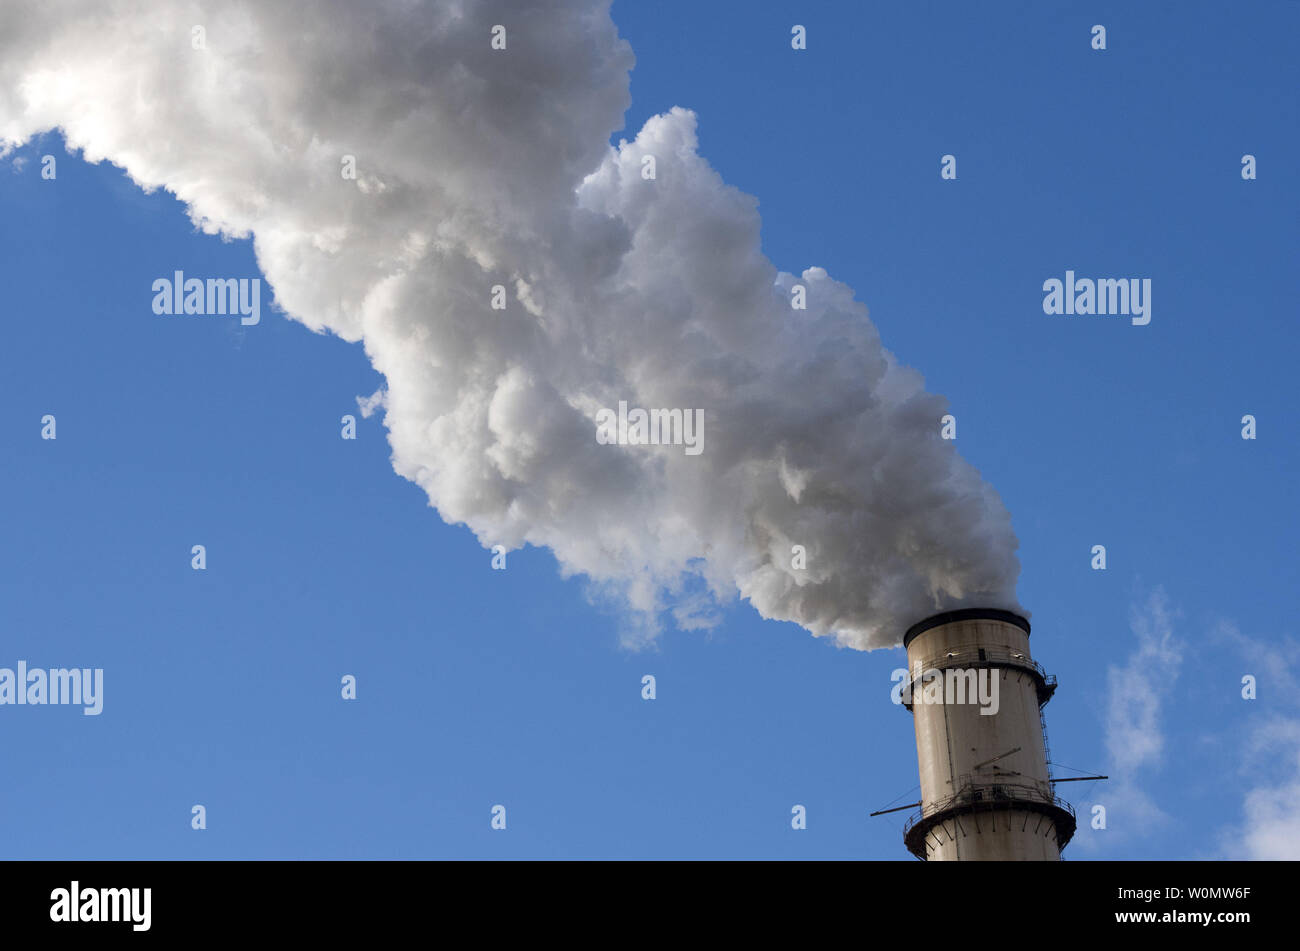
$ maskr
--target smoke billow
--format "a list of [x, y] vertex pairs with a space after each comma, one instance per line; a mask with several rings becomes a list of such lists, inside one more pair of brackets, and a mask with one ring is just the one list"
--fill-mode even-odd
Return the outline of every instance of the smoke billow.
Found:
[[[777, 271], [761, 252], [756, 201], [725, 184], [697, 152], [695, 115], [680, 108], [650, 119], [633, 141], [608, 146], [628, 106], [633, 55], [609, 17], [609, 0], [319, 2], [7, 0], [0, 37], [0, 137], [8, 148], [56, 126], [91, 161], [110, 160], [144, 187], [171, 190], [203, 231], [252, 238], [260, 266], [282, 310], [308, 327], [360, 343], [388, 384], [371, 405], [382, 409], [396, 472], [420, 485], [445, 521], [466, 524], [484, 545], [548, 546], [566, 574], [580, 574], [626, 607], [631, 642], [653, 639], [667, 614], [684, 629], [716, 623], [719, 606], [740, 593], [765, 617], [789, 620], [857, 649], [895, 645], [908, 624], [940, 609], [973, 604], [1016, 610], [1017, 541], [1000, 499], [938, 433], [947, 404], [886, 350], [853, 291], [815, 267], [798, 276]], [[601, 444], [594, 419], [621, 401], [632, 407], [703, 409], [702, 453], [686, 454], [681, 446]], [[494, 285], [506, 287], [504, 311], [488, 306]], [[806, 287], [806, 310], [791, 309], [794, 285]], [[496, 25], [505, 26], [505, 51], [490, 48]], [[345, 156], [355, 156], [356, 180], [340, 175]], [[806, 567], [795, 567], [794, 545], [806, 550]]]

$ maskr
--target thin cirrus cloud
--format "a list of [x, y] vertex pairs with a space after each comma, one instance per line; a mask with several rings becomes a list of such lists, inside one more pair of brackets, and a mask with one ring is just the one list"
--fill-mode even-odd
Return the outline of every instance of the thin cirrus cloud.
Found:
[[1105, 737], [1113, 785], [1106, 796], [1112, 810], [1120, 813], [1130, 827], [1144, 828], [1168, 818], [1147, 793], [1151, 772], [1161, 765], [1165, 748], [1164, 708], [1181, 670], [1184, 646], [1175, 633], [1177, 614], [1162, 587], [1150, 591], [1144, 603], [1133, 605], [1130, 622], [1137, 644], [1123, 666], [1109, 666]]
[[[1221, 848], [1227, 858], [1262, 860], [1294, 860], [1300, 858], [1300, 720], [1294, 712], [1300, 698], [1294, 666], [1300, 647], [1290, 635], [1263, 638], [1246, 636], [1234, 621], [1220, 620], [1212, 631], [1213, 640], [1235, 647], [1244, 662], [1243, 672], [1250, 672], [1257, 692], [1249, 702], [1252, 714], [1250, 728], [1233, 736], [1243, 751], [1238, 771], [1250, 781], [1241, 805], [1242, 822], [1220, 831]], [[1256, 703], [1273, 713], [1253, 714]]]
[[[778, 271], [761, 252], [756, 200], [726, 185], [697, 151], [696, 116], [678, 108], [650, 119], [632, 142], [607, 143], [623, 123], [634, 57], [610, 17], [608, 0], [411, 3], [48, 3], [9, 2], [0, 42], [0, 135], [8, 149], [55, 127], [90, 161], [110, 160], [142, 186], [174, 192], [203, 231], [252, 239], [260, 268], [284, 313], [312, 329], [359, 343], [386, 381], [381, 403], [397, 473], [418, 484], [446, 522], [466, 524], [484, 545], [545, 545], [566, 574], [581, 575], [623, 607], [629, 644], [652, 641], [669, 611], [681, 628], [715, 624], [717, 606], [742, 595], [760, 612], [861, 650], [894, 645], [907, 625], [938, 610], [974, 604], [1016, 610], [1017, 540], [999, 497], [939, 434], [947, 403], [889, 353], [852, 290], [815, 267], [797, 276]], [[704, 410], [703, 449], [598, 444], [594, 417], [617, 404]], [[506, 310], [488, 307], [493, 285], [507, 288]], [[795, 284], [807, 288], [807, 309], [790, 307]], [[497, 24], [506, 27], [506, 50], [489, 46]], [[355, 156], [356, 180], [340, 175], [343, 156]], [[793, 546], [807, 549], [806, 568], [794, 567]], [[655, 157], [655, 179], [642, 177], [646, 155]]]

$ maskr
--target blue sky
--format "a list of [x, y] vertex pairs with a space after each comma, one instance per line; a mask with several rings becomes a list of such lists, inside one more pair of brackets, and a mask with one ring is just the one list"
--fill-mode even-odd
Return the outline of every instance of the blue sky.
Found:
[[[260, 325], [155, 317], [151, 281], [174, 272], [259, 277], [250, 243], [198, 234], [172, 195], [143, 192], [111, 164], [86, 165], [53, 133], [21, 147], [0, 166], [0, 260], [7, 285], [0, 424], [0, 665], [104, 667], [104, 714], [57, 707], [0, 707], [9, 774], [0, 796], [9, 858], [904, 858], [901, 815], [868, 819], [869, 810], [915, 799], [916, 763], [910, 717], [888, 699], [902, 651], [850, 652], [735, 604], [712, 633], [670, 631], [645, 652], [619, 647], [617, 616], [589, 605], [581, 579], [562, 580], [548, 551], [515, 551], [501, 573], [466, 528], [444, 525], [419, 488], [394, 474], [380, 418], [360, 419], [355, 402], [383, 385], [360, 346], [312, 332], [265, 307]], [[888, 347], [953, 402], [960, 451], [1003, 496], [1021, 541], [1020, 600], [1032, 611], [1034, 656], [1061, 681], [1047, 714], [1054, 760], [1090, 772], [1112, 772], [1113, 709], [1127, 709], [1163, 746], [1112, 783], [1061, 788], [1077, 804], [1107, 804], [1108, 829], [1081, 828], [1067, 858], [1207, 858], [1230, 854], [1252, 835], [1246, 797], [1296, 782], [1296, 750], [1269, 745], [1296, 723], [1294, 601], [1297, 578], [1294, 415], [1297, 102], [1296, 3], [961, 7], [953, 5], [617, 3], [612, 16], [637, 55], [625, 136], [676, 104], [698, 112], [701, 152], [728, 183], [759, 197], [765, 253], [785, 272], [818, 265], [857, 290]], [[1082, 276], [1151, 278], [1152, 322], [1044, 316], [1041, 283], [1070, 269]], [[1140, 661], [1132, 615], [1148, 616], [1157, 591], [1172, 614], [1163, 668]], [[342, 414], [358, 414], [358, 440], [339, 439]], [[793, 23], [808, 27], [808, 50], [789, 49]], [[41, 181], [40, 156], [58, 157], [58, 180]], [[357, 676], [358, 700], [340, 700], [341, 675]], [[1134, 709], [1112, 704], [1116, 687], [1144, 697]], [[957, 156], [958, 180], [939, 180], [944, 153]], [[1258, 156], [1259, 180], [1241, 180], [1244, 153]], [[1107, 25], [1107, 50], [1089, 48], [1092, 24]], [[1259, 677], [1258, 700], [1240, 698], [1242, 675]], [[791, 805], [807, 806], [808, 829], [790, 829]], [[207, 546], [207, 571], [190, 570], [193, 544]], [[57, 416], [58, 440], [39, 438], [44, 414]], [[1090, 569], [1094, 544], [1107, 546], [1108, 570]], [[1257, 416], [1258, 439], [1240, 438], [1242, 415]], [[207, 807], [207, 830], [189, 828], [194, 803]], [[504, 833], [488, 826], [496, 803], [509, 810]], [[657, 677], [657, 700], [641, 700], [642, 675]]]

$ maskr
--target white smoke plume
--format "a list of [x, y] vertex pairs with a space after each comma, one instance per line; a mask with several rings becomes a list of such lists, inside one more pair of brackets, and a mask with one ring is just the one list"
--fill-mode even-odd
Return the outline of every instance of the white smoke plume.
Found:
[[[756, 201], [726, 185], [697, 152], [695, 115], [680, 108], [650, 119], [633, 142], [608, 145], [628, 106], [633, 54], [610, 18], [609, 1], [213, 0], [4, 0], [0, 26], [0, 136], [7, 150], [55, 127], [90, 161], [110, 160], [142, 186], [174, 192], [203, 231], [252, 238], [261, 270], [285, 313], [313, 329], [358, 342], [388, 382], [380, 400], [396, 472], [420, 485], [445, 521], [466, 524], [485, 546], [546, 545], [567, 574], [582, 574], [629, 609], [632, 642], [653, 639], [667, 611], [685, 628], [714, 624], [719, 606], [740, 593], [760, 612], [861, 650], [894, 645], [909, 624], [941, 609], [975, 605], [1016, 610], [1017, 541], [1000, 498], [939, 434], [947, 403], [887, 352], [853, 291], [816, 268], [781, 274], [762, 254]], [[687, 456], [680, 446], [598, 445], [594, 415], [622, 400], [633, 407], [703, 409], [703, 453]], [[505, 311], [489, 308], [490, 288], [500, 283], [509, 293]], [[807, 287], [807, 310], [790, 307], [794, 284]], [[495, 25], [505, 26], [506, 50], [490, 48]], [[356, 156], [356, 181], [339, 173], [347, 155]], [[645, 155], [656, 157], [656, 179], [641, 177]], [[806, 569], [791, 566], [796, 544], [807, 548]]]

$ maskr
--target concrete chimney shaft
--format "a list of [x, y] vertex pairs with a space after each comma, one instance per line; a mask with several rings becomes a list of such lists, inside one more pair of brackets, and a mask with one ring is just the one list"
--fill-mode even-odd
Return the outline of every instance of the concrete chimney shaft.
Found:
[[[1056, 860], [1076, 829], [1073, 810], [1055, 797], [1050, 779], [1041, 709], [1057, 686], [1030, 657], [1028, 620], [997, 609], [967, 609], [936, 615], [911, 627], [904, 638], [910, 676], [902, 697], [914, 717], [921, 791], [921, 812], [906, 825], [905, 844], [916, 857], [927, 860]], [[973, 687], [978, 683], [984, 691], [984, 703]], [[986, 698], [996, 696], [996, 706]]]

